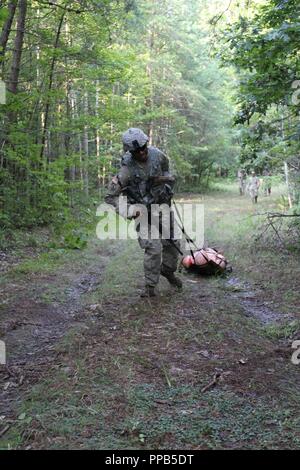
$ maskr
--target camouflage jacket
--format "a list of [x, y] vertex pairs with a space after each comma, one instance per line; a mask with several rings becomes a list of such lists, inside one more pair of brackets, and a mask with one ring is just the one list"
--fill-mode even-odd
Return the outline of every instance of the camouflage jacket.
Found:
[[156, 197], [156, 194], [159, 189], [151, 184], [151, 178], [159, 176], [170, 176], [169, 169], [169, 161], [165, 154], [155, 147], [150, 146], [148, 149], [148, 160], [144, 163], [135, 161], [129, 152], [124, 155], [121, 162], [121, 167], [117, 175], [115, 175], [109, 185], [105, 199], [106, 203], [113, 205], [117, 210], [118, 208], [120, 194], [126, 196], [129, 204], [141, 204], [148, 205], [159, 202]]

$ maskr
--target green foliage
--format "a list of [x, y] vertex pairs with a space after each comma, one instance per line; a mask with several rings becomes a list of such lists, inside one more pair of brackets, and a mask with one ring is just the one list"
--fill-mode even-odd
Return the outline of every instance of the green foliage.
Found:
[[283, 1], [279, 0], [265, 0], [267, 1], [252, 4], [251, 12], [242, 12], [237, 21], [226, 27], [222, 34], [223, 48], [219, 54], [226, 65], [230, 64], [236, 67], [239, 77], [238, 111], [235, 120], [236, 124], [250, 126], [242, 131], [240, 136], [243, 149], [241, 161], [247, 169], [250, 165], [259, 171], [266, 167], [281, 168], [283, 161], [291, 161], [299, 151], [299, 142], [300, 130], [298, 122], [299, 105], [296, 94], [297, 82], [300, 72], [298, 56], [298, 47], [300, 36], [300, 27], [299, 18], [300, 6], [298, 0]]
[[1, 28], [3, 24], [7, 18], [8, 14], [8, 9], [5, 7], [1, 5], [0, 6], [0, 26]]
[[135, 21], [137, 34], [139, 38], [140, 60], [144, 64], [149, 81], [147, 103], [148, 109], [146, 113], [143, 106], [140, 110], [141, 126], [145, 126], [145, 121], [151, 119], [147, 126], [156, 143], [166, 151], [176, 167], [180, 179], [190, 186], [203, 184], [212, 172], [214, 164], [222, 165], [231, 164], [235, 153], [238, 153], [233, 144], [234, 135], [229, 127], [233, 110], [229, 100], [231, 91], [229, 84], [231, 77], [229, 72], [220, 70], [218, 61], [211, 57], [207, 39], [210, 33], [207, 22], [206, 11], [206, 2], [191, 2], [174, 0], [170, 2], [141, 2], [141, 10]]
[[[3, 60], [3, 76], [8, 85], [7, 105], [0, 105], [0, 205], [2, 226], [31, 227], [36, 225], [65, 223], [66, 218], [79, 203], [89, 204], [90, 196], [97, 189], [100, 193], [119, 164], [121, 152], [121, 133], [130, 126], [141, 126], [151, 137], [152, 143], [166, 151], [177, 173], [182, 187], [204, 187], [219, 166], [228, 168], [239, 154], [235, 131], [231, 130], [233, 72], [220, 69], [218, 60], [212, 57], [207, 39], [210, 34], [208, 7], [208, 1], [149, 0], [111, 2], [104, 0], [100, 9], [93, 1], [87, 9], [86, 2], [69, 1], [67, 10], [55, 4], [28, 2], [25, 32], [22, 42], [20, 72], [17, 78], [17, 93], [11, 93], [10, 78], [16, 58], [14, 44], [18, 32], [14, 18]], [[0, 8], [0, 33], [7, 18], [7, 8]], [[65, 244], [75, 247], [81, 243], [71, 234]]]

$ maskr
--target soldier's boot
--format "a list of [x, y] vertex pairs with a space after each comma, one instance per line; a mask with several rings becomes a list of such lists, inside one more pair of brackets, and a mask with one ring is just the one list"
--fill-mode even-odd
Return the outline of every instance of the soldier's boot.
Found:
[[142, 292], [140, 296], [143, 298], [157, 297], [156, 296], [155, 287], [151, 286], [146, 286], [144, 291]]
[[171, 285], [178, 288], [179, 289], [181, 289], [183, 285], [182, 282], [179, 277], [176, 277], [174, 273], [167, 270], [162, 267], [161, 270], [161, 275], [165, 277]]

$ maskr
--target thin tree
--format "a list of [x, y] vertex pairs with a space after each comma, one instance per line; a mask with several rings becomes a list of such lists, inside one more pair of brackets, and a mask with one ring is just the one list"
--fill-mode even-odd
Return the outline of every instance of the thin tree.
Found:
[[50, 102], [50, 96], [53, 86], [54, 72], [56, 60], [56, 55], [55, 53], [58, 48], [60, 36], [61, 34], [63, 23], [66, 12], [65, 10], [60, 18], [59, 24], [57, 29], [54, 47], [54, 52], [51, 63], [50, 68], [49, 80], [48, 91], [45, 109], [44, 119], [42, 133], [40, 158], [42, 162], [44, 154], [45, 145], [48, 125], [49, 118]]
[[8, 15], [6, 21], [5, 21], [1, 32], [0, 39], [0, 62], [2, 62], [2, 72], [3, 70], [4, 58], [7, 44], [11, 30], [11, 28], [14, 18], [17, 5], [17, 0], [13, 0], [9, 2], [8, 9]]
[[21, 59], [24, 39], [25, 25], [27, 9], [27, 0], [19, 0], [18, 7], [17, 29], [14, 44], [14, 48], [12, 61], [8, 83], [7, 88], [11, 93], [16, 94], [18, 89]]

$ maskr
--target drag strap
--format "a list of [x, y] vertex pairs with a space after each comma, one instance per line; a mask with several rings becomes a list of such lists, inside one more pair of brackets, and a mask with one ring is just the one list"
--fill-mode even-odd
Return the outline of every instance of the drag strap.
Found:
[[177, 221], [177, 224], [185, 237], [187, 242], [188, 242], [190, 253], [195, 263], [194, 251], [191, 247], [191, 242], [195, 247], [197, 251], [198, 249], [198, 248], [195, 243], [187, 234], [184, 227], [183, 222], [181, 217], [177, 206], [174, 200], [172, 200], [174, 206], [178, 217], [181, 224], [181, 227]]

